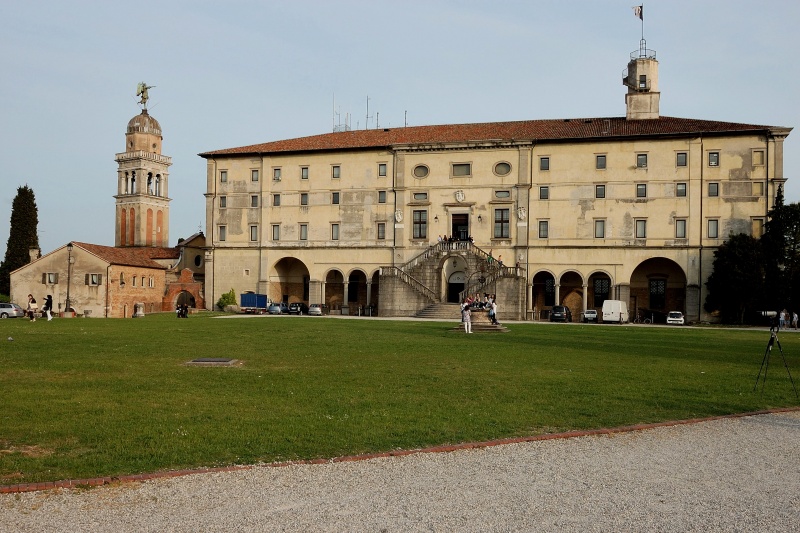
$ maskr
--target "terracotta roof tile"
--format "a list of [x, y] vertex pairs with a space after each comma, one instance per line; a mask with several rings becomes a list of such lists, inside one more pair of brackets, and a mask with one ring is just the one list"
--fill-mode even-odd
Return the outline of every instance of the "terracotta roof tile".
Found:
[[134, 266], [150, 268], [165, 269], [167, 268], [153, 259], [179, 259], [180, 253], [176, 248], [148, 247], [141, 247], [119, 248], [79, 242], [72, 242], [74, 246], [79, 247], [114, 265]]
[[423, 126], [349, 131], [325, 134], [205, 152], [198, 155], [205, 158], [228, 155], [318, 151], [352, 149], [387, 148], [398, 145], [439, 144], [496, 141], [549, 141], [623, 138], [641, 136], [665, 136], [728, 133], [762, 132], [770, 130], [771, 126], [669, 117], [641, 120], [628, 120], [624, 117], [588, 118]]

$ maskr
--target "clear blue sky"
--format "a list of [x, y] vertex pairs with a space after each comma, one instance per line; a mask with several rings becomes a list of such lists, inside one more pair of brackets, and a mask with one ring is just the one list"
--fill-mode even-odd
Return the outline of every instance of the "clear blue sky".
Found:
[[[561, 1], [395, 0], [292, 1], [196, 0], [86, 1], [4, 0], [0, 6], [0, 66], [3, 73], [0, 96], [0, 256], [4, 256], [12, 201], [20, 184], [32, 186], [38, 202], [40, 243], [45, 254], [71, 240], [114, 245], [115, 154], [123, 151], [127, 120], [139, 113], [134, 91], [141, 80], [151, 84], [149, 112], [163, 125], [163, 153], [173, 158], [170, 176], [171, 244], [204, 227], [205, 160], [195, 155], [204, 151], [330, 132], [334, 96], [341, 115], [352, 114], [352, 127], [365, 127], [366, 97], [370, 97], [370, 127], [403, 126], [406, 112], [409, 125], [625, 115], [622, 73], [641, 36], [640, 21], [633, 15], [634, 0]], [[657, 51], [660, 67], [661, 111], [663, 115], [782, 126], [800, 126], [800, 2], [787, 0], [661, 0], [645, 2], [644, 32], [648, 47]], [[800, 201], [800, 130], [786, 140], [787, 201]]]

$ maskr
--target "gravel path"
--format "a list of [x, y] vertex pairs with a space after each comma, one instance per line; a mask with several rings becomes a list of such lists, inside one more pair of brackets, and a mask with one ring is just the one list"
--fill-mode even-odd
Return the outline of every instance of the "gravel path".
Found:
[[800, 410], [617, 434], [515, 444], [445, 453], [431, 453], [361, 461], [254, 469], [108, 486], [84, 491], [66, 490], [0, 495], [0, 532], [89, 531], [98, 532], [331, 531], [335, 532], [482, 531], [723, 531], [800, 531]]

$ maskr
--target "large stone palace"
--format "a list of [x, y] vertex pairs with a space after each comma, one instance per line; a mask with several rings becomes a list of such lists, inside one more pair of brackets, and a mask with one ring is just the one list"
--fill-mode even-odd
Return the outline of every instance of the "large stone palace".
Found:
[[643, 43], [631, 56], [624, 78], [626, 116], [470, 124], [458, 124], [345, 131], [200, 153], [207, 160], [205, 286], [206, 304], [209, 309], [224, 291], [266, 293], [272, 300], [326, 304], [332, 311], [352, 314], [375, 310], [385, 316], [413, 315], [433, 305], [459, 301], [465, 294], [496, 293], [503, 318], [543, 319], [552, 305], [565, 304], [576, 318], [587, 308], [600, 308], [605, 298], [627, 300], [630, 308], [655, 312], [682, 310], [690, 321], [709, 320], [702, 306], [715, 250], [730, 234], [743, 232], [759, 236], [778, 188], [783, 184], [783, 143], [792, 128], [660, 116], [657, 55]]

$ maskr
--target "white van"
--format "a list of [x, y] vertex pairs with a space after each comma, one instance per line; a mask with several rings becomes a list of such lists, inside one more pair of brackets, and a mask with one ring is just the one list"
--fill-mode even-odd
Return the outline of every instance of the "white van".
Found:
[[618, 300], [605, 300], [602, 309], [602, 322], [626, 323], [629, 322], [629, 315], [626, 302]]

